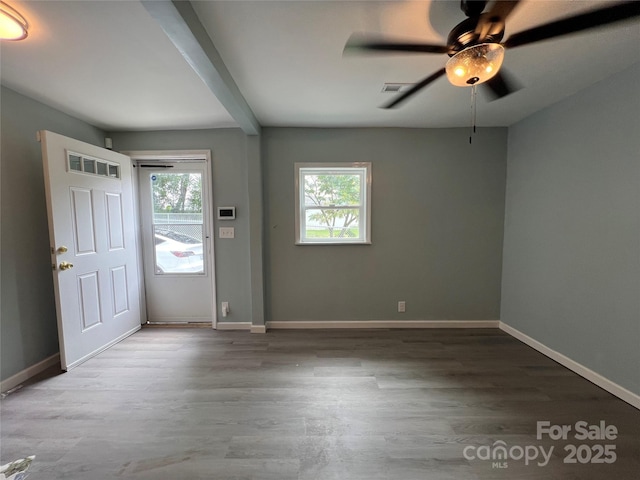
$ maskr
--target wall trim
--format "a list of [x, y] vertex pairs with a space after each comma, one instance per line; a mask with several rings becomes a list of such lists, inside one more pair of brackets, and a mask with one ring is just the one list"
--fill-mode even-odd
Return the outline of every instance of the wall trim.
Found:
[[217, 322], [216, 327], [217, 330], [251, 330], [252, 326], [251, 322]]
[[640, 396], [632, 392], [612, 381], [568, 357], [556, 351], [516, 329], [500, 321], [499, 328], [510, 335], [528, 345], [553, 360], [557, 362], [598, 386], [640, 410]]
[[266, 323], [266, 329], [364, 329], [381, 328], [385, 329], [404, 328], [414, 328], [418, 329], [427, 328], [499, 328], [499, 320], [371, 320], [369, 321], [272, 321]]
[[21, 371], [10, 377], [0, 382], [0, 392], [6, 392], [18, 386], [32, 377], [44, 371], [49, 368], [57, 365], [60, 366], [60, 354], [57, 353]]
[[266, 325], [254, 325], [250, 322], [217, 322], [217, 330], [240, 330], [249, 331], [252, 333], [262, 334], [266, 333]]

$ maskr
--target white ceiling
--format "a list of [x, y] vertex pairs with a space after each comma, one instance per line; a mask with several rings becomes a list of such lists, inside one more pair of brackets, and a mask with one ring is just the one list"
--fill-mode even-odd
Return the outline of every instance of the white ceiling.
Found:
[[[380, 92], [384, 82], [414, 83], [445, 65], [446, 55], [367, 55], [342, 57], [343, 48], [352, 32], [364, 32], [439, 44], [444, 43], [448, 31], [465, 17], [455, 0], [413, 1], [193, 1], [192, 5], [249, 106], [262, 126], [342, 126], [448, 127], [469, 125], [470, 89], [453, 87], [443, 77], [400, 107], [389, 111], [377, 107], [391, 99], [393, 94]], [[29, 20], [32, 27], [27, 41], [1, 44], [1, 76], [4, 85], [107, 130], [143, 130], [230, 127], [236, 124], [139, 1], [49, 1], [11, 1]], [[504, 65], [525, 87], [509, 96], [491, 103], [478, 94], [478, 125], [483, 126], [507, 126], [640, 60], [640, 22], [635, 21], [507, 51]], [[508, 20], [506, 36], [547, 21], [612, 2], [524, 0]]]
[[134, 130], [179, 129], [236, 126], [235, 122], [188, 64], [140, 2], [136, 1], [60, 1], [56, 0], [18, 2], [9, 0], [30, 22], [30, 33], [25, 41], [1, 43], [1, 84], [106, 130]]

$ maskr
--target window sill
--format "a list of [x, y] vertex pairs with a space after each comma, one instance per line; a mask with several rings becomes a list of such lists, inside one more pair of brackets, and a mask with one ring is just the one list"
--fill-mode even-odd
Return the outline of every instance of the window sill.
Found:
[[306, 246], [310, 245], [315, 246], [324, 246], [347, 245], [372, 245], [372, 241], [366, 241], [364, 242], [295, 242], [295, 245], [300, 246]]

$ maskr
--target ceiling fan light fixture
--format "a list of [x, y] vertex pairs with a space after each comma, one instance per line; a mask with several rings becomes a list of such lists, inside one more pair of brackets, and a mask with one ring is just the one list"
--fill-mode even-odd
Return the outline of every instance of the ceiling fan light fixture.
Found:
[[498, 72], [502, 64], [504, 57], [504, 47], [497, 43], [482, 43], [464, 49], [452, 56], [448, 61], [446, 65], [446, 74], [449, 82], [455, 86], [466, 87], [486, 82], [495, 76]]
[[20, 13], [3, 1], [0, 1], [0, 40], [21, 40], [27, 37], [28, 33], [28, 24], [25, 18]]

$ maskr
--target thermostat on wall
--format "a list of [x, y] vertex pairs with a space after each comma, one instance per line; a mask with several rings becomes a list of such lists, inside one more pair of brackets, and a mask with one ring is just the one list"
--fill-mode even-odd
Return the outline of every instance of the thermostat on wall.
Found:
[[218, 212], [217, 216], [218, 220], [235, 220], [236, 216], [236, 208], [234, 207], [218, 207]]

